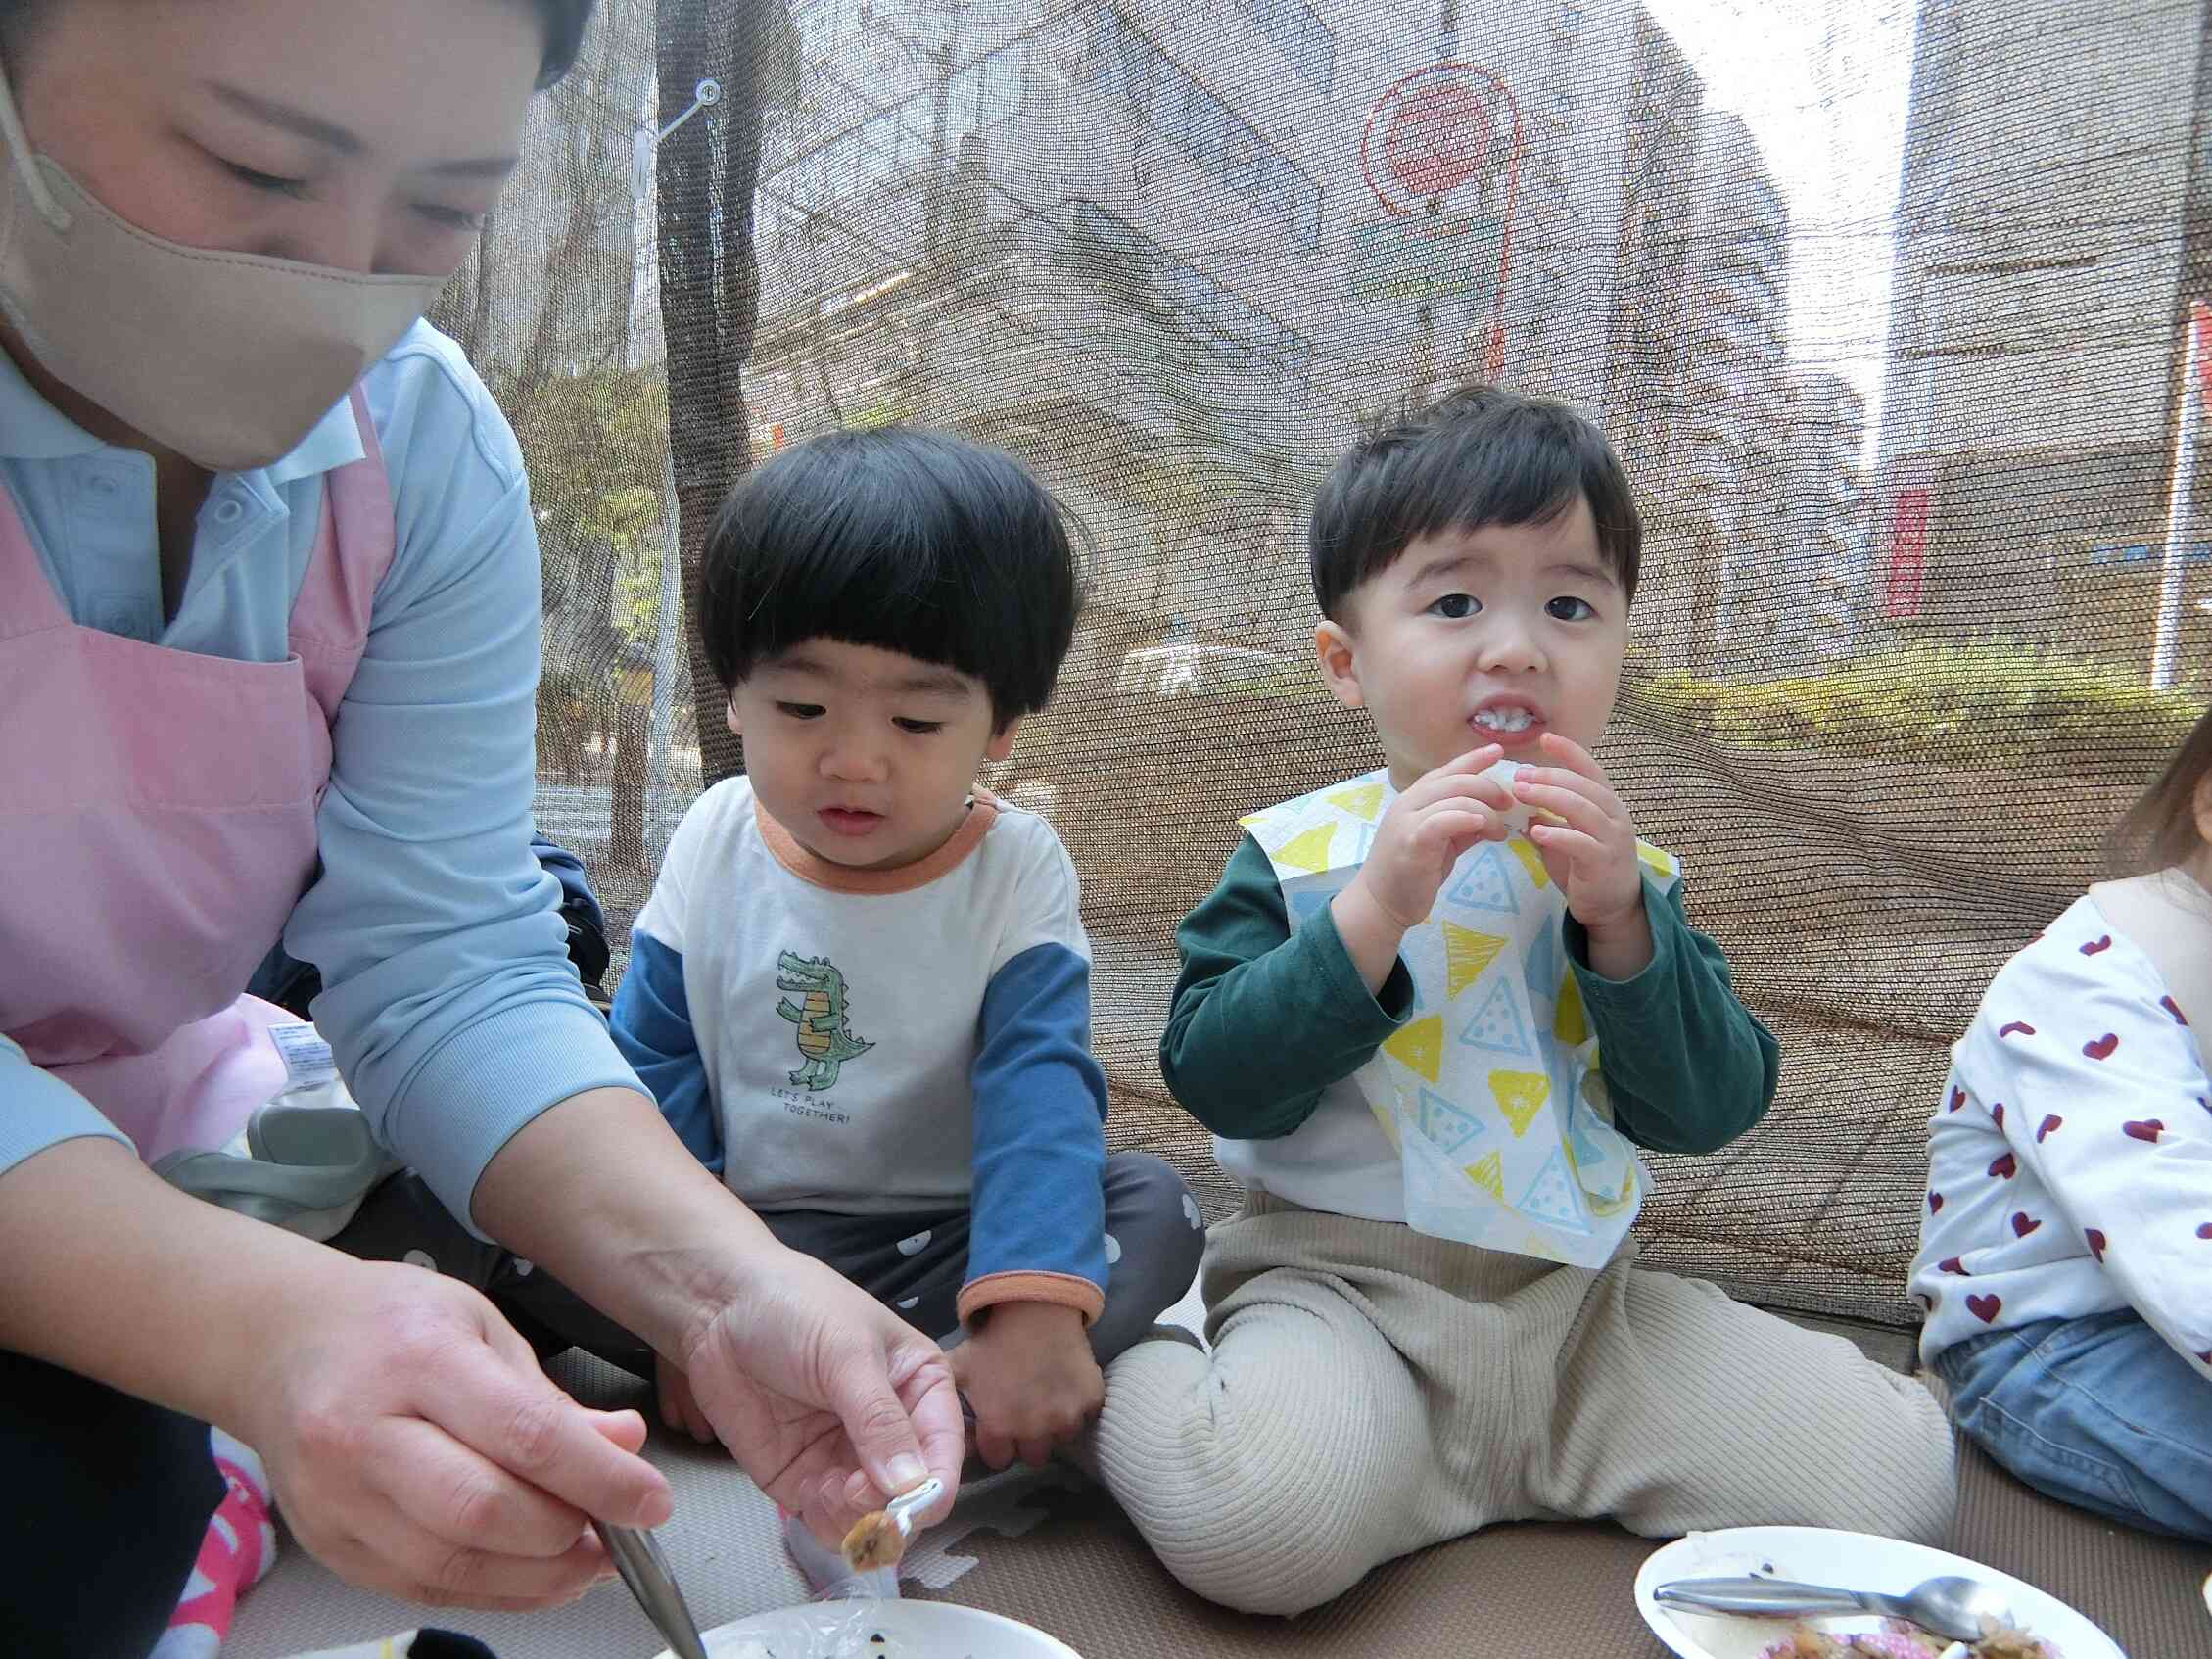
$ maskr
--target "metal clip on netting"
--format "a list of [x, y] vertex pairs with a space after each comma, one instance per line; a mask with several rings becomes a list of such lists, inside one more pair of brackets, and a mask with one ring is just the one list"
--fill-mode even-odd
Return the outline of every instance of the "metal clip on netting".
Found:
[[634, 135], [631, 162], [631, 186], [635, 198], [641, 203], [647, 199], [652, 187], [656, 148], [701, 110], [719, 103], [722, 90], [718, 79], [702, 78], [695, 86], [693, 102], [673, 120], [656, 131], [649, 126], [639, 128]]

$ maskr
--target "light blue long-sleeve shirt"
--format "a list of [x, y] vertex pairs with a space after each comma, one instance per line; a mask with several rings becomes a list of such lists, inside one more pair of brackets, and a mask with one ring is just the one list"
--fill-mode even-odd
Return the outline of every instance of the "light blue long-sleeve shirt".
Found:
[[[531, 854], [535, 699], [540, 644], [540, 561], [523, 459], [507, 422], [453, 342], [419, 322], [365, 378], [363, 391], [391, 481], [398, 534], [393, 563], [376, 591], [367, 646], [336, 721], [331, 780], [317, 818], [322, 874], [297, 905], [283, 935], [287, 951], [320, 969], [325, 988], [313, 1011], [351, 1088], [384, 1143], [417, 1169], [461, 1218], [483, 1168], [516, 1131], [545, 1108], [592, 1086], [641, 1087], [584, 995], [568, 960], [557, 884]], [[265, 469], [216, 476], [200, 515], [189, 580], [174, 619], [164, 627], [152, 459], [95, 440], [48, 404], [0, 352], [0, 474], [67, 609], [77, 624], [172, 648], [245, 661], [283, 660], [289, 617], [319, 529], [324, 474], [363, 454], [351, 406], [342, 401], [292, 452]], [[0, 1171], [63, 1139], [116, 1132], [87, 1101], [0, 1037]]]

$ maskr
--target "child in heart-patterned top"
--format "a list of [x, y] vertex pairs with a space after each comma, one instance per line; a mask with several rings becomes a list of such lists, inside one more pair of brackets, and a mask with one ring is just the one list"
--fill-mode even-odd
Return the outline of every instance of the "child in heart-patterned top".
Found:
[[2212, 1085], [2202, 1034], [2212, 1024], [2212, 714], [2208, 712], [2113, 838], [2118, 863], [2146, 874], [2096, 884], [1998, 973], [1964, 1038], [1930, 1127], [1930, 1179], [1910, 1291], [1925, 1314], [1922, 1356], [1950, 1385], [1955, 1424], [2024, 1481], [2060, 1498], [2149, 1530], [2212, 1540]]

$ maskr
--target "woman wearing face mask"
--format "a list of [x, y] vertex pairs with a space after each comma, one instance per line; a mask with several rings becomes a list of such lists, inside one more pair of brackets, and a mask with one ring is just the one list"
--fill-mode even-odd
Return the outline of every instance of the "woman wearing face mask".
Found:
[[657, 1525], [671, 1508], [635, 1413], [588, 1413], [546, 1383], [527, 1347], [472, 1290], [403, 1265], [363, 1262], [177, 1193], [140, 1161], [187, 1137], [190, 1089], [245, 1028], [231, 1004], [277, 936], [324, 975], [317, 1019], [379, 1137], [479, 1231], [541, 1262], [683, 1367], [724, 1439], [772, 1493], [830, 1535], [888, 1491], [959, 1466], [959, 1411], [940, 1355], [838, 1276], [783, 1250], [676, 1140], [612, 1047], [565, 961], [557, 892], [529, 847], [539, 571], [523, 468], [509, 429], [454, 348], [416, 320], [463, 257], [514, 159], [529, 95], [567, 67], [591, 0], [0, 0], [0, 1448], [15, 1495], [0, 1526], [0, 1618], [21, 1652], [143, 1653], [167, 1620], [221, 1488], [208, 1458], [209, 1422], [259, 1449], [294, 1536], [348, 1580], [417, 1599], [523, 1609], [568, 1598], [608, 1569], [584, 1518]]

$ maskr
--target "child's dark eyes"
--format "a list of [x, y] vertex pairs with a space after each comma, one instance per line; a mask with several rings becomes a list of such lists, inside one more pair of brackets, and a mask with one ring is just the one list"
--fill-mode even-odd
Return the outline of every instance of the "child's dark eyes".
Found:
[[1480, 601], [1470, 594], [1462, 592], [1445, 594], [1435, 600], [1428, 607], [1429, 611], [1448, 619], [1463, 619], [1476, 613], [1481, 608]]
[[1585, 620], [1595, 616], [1595, 608], [1579, 597], [1562, 595], [1547, 602], [1546, 613], [1560, 621], [1575, 621]]
[[[778, 713], [798, 721], [812, 721], [822, 718], [825, 712], [824, 705], [788, 701], [777, 701], [775, 705]], [[896, 728], [911, 735], [928, 735], [941, 731], [945, 723], [941, 721], [894, 717], [893, 723]]]

